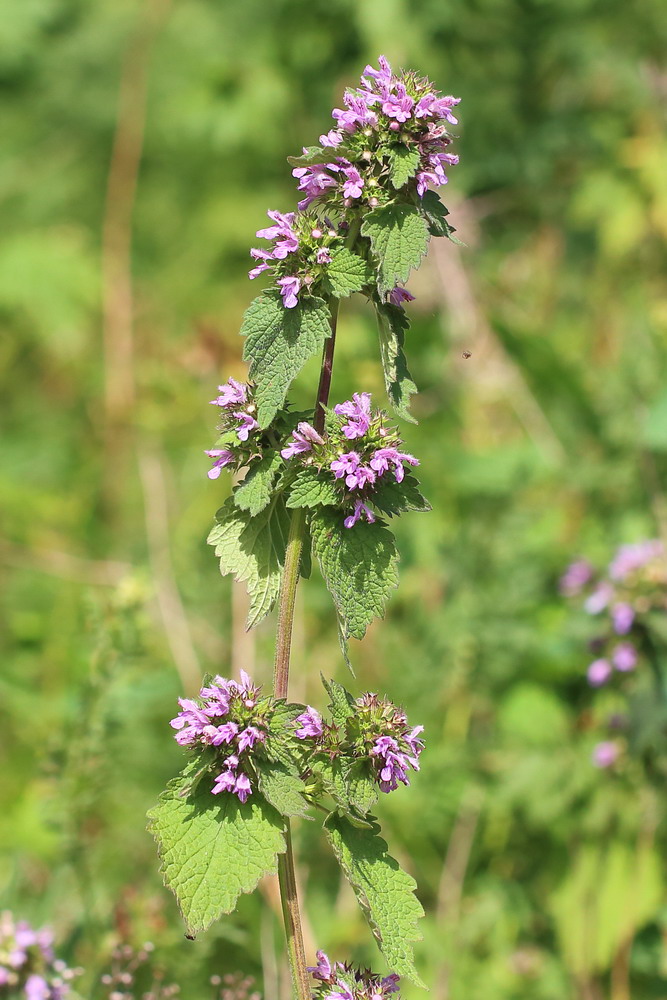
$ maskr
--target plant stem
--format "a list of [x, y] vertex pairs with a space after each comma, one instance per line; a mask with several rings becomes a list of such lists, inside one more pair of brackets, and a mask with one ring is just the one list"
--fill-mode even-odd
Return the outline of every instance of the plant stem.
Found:
[[[296, 596], [305, 530], [305, 511], [297, 508], [292, 514], [279, 597], [276, 648], [274, 668], [274, 697], [286, 698], [288, 694], [290, 656]], [[295, 1000], [310, 1000], [312, 994], [306, 964], [296, 882], [290, 822], [285, 819], [286, 852], [278, 858], [278, 870], [281, 900], [293, 990]], [[332, 375], [339, 299], [330, 299], [331, 333], [325, 344], [315, 409], [314, 427], [320, 434], [324, 428], [325, 408], [328, 402]]]

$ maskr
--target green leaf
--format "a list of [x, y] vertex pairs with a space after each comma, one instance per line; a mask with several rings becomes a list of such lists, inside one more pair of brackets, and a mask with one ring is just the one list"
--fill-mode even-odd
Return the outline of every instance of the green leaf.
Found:
[[333, 723], [344, 730], [347, 720], [355, 715], [355, 701], [352, 695], [340, 684], [334, 680], [327, 680], [322, 675], [322, 682], [331, 700], [329, 707]]
[[417, 928], [417, 920], [423, 916], [423, 908], [414, 894], [415, 882], [387, 852], [387, 844], [378, 834], [379, 827], [376, 823], [371, 830], [358, 827], [339, 814], [333, 812], [325, 822], [325, 829], [337, 858], [358, 899], [380, 948], [391, 970], [410, 979], [419, 986], [423, 986], [414, 965], [412, 943], [422, 937]]
[[304, 148], [304, 153], [298, 156], [288, 156], [287, 160], [289, 164], [296, 167], [314, 165], [332, 162], [335, 158], [335, 152], [330, 148], [326, 149], [319, 146], [310, 146]]
[[268, 726], [268, 737], [263, 748], [266, 755], [270, 760], [282, 764], [294, 773], [298, 773], [298, 769], [295, 764], [295, 757], [302, 751], [302, 745], [295, 735], [296, 727], [295, 722], [298, 716], [305, 711], [306, 706], [300, 704], [277, 701]]
[[446, 237], [458, 245], [464, 245], [454, 234], [456, 229], [447, 222], [446, 217], [449, 212], [435, 191], [427, 190], [421, 200], [421, 210], [427, 224], [429, 233], [436, 237]]
[[372, 765], [366, 760], [361, 760], [353, 763], [347, 775], [349, 803], [361, 813], [367, 815], [377, 801], [379, 795], [377, 782], [374, 778]]
[[288, 508], [308, 508], [318, 506], [336, 505], [340, 503], [340, 497], [333, 482], [328, 478], [326, 472], [322, 472], [313, 467], [306, 467], [299, 472], [291, 486], [286, 504]]
[[327, 758], [314, 761], [312, 765], [313, 774], [318, 775], [325, 790], [344, 811], [348, 811], [349, 805], [348, 789], [345, 773], [340, 760]]
[[329, 310], [322, 298], [305, 298], [292, 309], [284, 308], [279, 293], [270, 292], [255, 299], [244, 315], [241, 334], [246, 337], [243, 359], [250, 362], [249, 375], [256, 385], [257, 419], [261, 427], [266, 427], [283, 404], [290, 385], [308, 359], [315, 353], [321, 351], [325, 341], [331, 334]]
[[393, 289], [397, 283], [406, 281], [411, 270], [419, 266], [422, 258], [427, 252], [429, 236], [426, 222], [417, 208], [404, 204], [389, 204], [370, 213], [366, 217], [361, 230], [362, 235], [370, 239], [373, 253], [379, 263], [378, 287], [381, 294]]
[[395, 189], [402, 188], [410, 178], [412, 178], [418, 170], [420, 162], [420, 153], [418, 149], [408, 149], [404, 144], [396, 144], [389, 147], [388, 154], [389, 161], [390, 179]]
[[306, 814], [309, 805], [302, 795], [306, 786], [298, 775], [293, 773], [286, 765], [257, 759], [256, 765], [259, 778], [260, 791], [271, 805], [283, 816], [302, 816]]
[[409, 327], [409, 321], [403, 309], [390, 303], [383, 303], [376, 300], [375, 304], [380, 346], [380, 352], [386, 391], [392, 406], [398, 415], [412, 423], [417, 423], [409, 412], [410, 396], [417, 392], [417, 388], [409, 373], [406, 359], [403, 349], [405, 333]]
[[331, 262], [326, 268], [326, 279], [333, 295], [339, 298], [347, 296], [364, 288], [372, 279], [373, 273], [367, 262], [347, 248], [342, 248], [333, 252]]
[[271, 609], [278, 595], [289, 529], [289, 519], [282, 498], [277, 497], [255, 517], [236, 508], [230, 498], [216, 514], [216, 522], [207, 539], [209, 545], [215, 546], [215, 554], [219, 557], [221, 575], [233, 574], [236, 582], [245, 582], [251, 600], [246, 627], [251, 628], [264, 618]]
[[281, 455], [278, 451], [267, 451], [260, 460], [252, 463], [244, 479], [235, 489], [233, 493], [234, 504], [241, 510], [246, 510], [251, 516], [255, 516], [259, 513], [269, 504], [272, 497], [275, 478], [283, 462]]
[[398, 585], [397, 556], [393, 534], [383, 524], [360, 521], [351, 529], [344, 528], [342, 514], [322, 508], [314, 513], [311, 520], [313, 545], [326, 585], [331, 593], [340, 618], [344, 638], [363, 638], [368, 624], [376, 617], [382, 617], [389, 594]]
[[406, 474], [402, 482], [398, 483], [393, 479], [389, 479], [384, 483], [385, 476], [380, 479], [371, 499], [374, 506], [381, 512], [390, 516], [407, 511], [418, 511], [423, 512], [431, 510], [431, 506], [420, 491], [418, 482], [412, 475]]
[[277, 855], [285, 851], [284, 824], [278, 812], [255, 792], [244, 805], [232, 794], [211, 795], [211, 782], [200, 781], [185, 798], [180, 793], [189, 780], [195, 763], [188, 766], [180, 776], [170, 782], [149, 814], [149, 828], [157, 842], [165, 884], [175, 895], [189, 934], [194, 935], [206, 928], [223, 914], [232, 912], [241, 894], [253, 891], [262, 877], [277, 872]]

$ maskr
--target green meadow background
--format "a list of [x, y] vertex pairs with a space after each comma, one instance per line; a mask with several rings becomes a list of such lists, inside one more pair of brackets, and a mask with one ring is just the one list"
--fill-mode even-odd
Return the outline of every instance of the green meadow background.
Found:
[[[293, 694], [322, 707], [319, 672], [393, 697], [426, 729], [427, 749], [412, 788], [383, 798], [379, 813], [392, 850], [416, 879], [427, 914], [417, 958], [433, 1000], [637, 1000], [667, 997], [664, 791], [630, 765], [614, 776], [591, 767], [595, 701], [585, 681], [590, 623], [558, 594], [558, 575], [577, 554], [605, 564], [618, 544], [658, 535], [666, 524], [667, 422], [667, 143], [665, 129], [667, 15], [658, 0], [94, 0], [2, 0], [0, 14], [0, 308], [1, 454], [0, 907], [56, 928], [62, 956], [86, 968], [77, 989], [93, 1000], [114, 940], [151, 941], [184, 1000], [208, 1000], [210, 975], [238, 970], [253, 975], [269, 1000], [288, 1000], [275, 885], [270, 882], [196, 942], [186, 942], [174, 901], [161, 884], [144, 814], [182, 759], [168, 726], [178, 694], [195, 690], [202, 672], [248, 671], [270, 682], [273, 620], [246, 636], [243, 592], [221, 577], [204, 538], [230, 483], [206, 478], [216, 416], [209, 404], [219, 381], [243, 375], [239, 321], [260, 283], [247, 281], [248, 250], [268, 208], [291, 209], [296, 189], [285, 158], [318, 139], [343, 91], [379, 53], [430, 76], [439, 88], [462, 98], [456, 149], [462, 156], [443, 195], [465, 247], [436, 244], [411, 283], [409, 358], [421, 393], [413, 405], [420, 425], [402, 427], [434, 512], [405, 515], [397, 524], [402, 580], [386, 615], [352, 651], [356, 681], [341, 662], [330, 600], [317, 574], [302, 587], [298, 608]], [[308, 948], [385, 967], [314, 822], [297, 829]], [[332, 399], [363, 387], [384, 403], [373, 318], [361, 300], [343, 304]], [[295, 386], [300, 404], [312, 398], [314, 364]], [[426, 995], [407, 984], [405, 1000]]]

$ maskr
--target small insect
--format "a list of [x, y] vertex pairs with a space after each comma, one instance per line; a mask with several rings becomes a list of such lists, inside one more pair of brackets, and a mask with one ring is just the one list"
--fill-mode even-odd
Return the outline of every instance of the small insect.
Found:
[[472, 355], [470, 351], [466, 350], [462, 352], [462, 358], [465, 359], [469, 359]]

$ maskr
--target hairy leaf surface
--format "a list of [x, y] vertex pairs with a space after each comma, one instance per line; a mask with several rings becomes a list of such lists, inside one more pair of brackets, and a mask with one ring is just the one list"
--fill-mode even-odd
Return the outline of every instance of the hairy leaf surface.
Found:
[[241, 894], [253, 891], [262, 877], [277, 872], [277, 856], [285, 850], [283, 821], [275, 809], [255, 792], [244, 805], [232, 794], [212, 795], [210, 781], [199, 781], [184, 798], [180, 792], [190, 780], [192, 764], [170, 782], [149, 814], [149, 828], [157, 842], [164, 882], [175, 895], [190, 935], [204, 930], [223, 914], [232, 912]]
[[393, 534], [383, 524], [360, 521], [351, 529], [344, 528], [342, 514], [321, 509], [313, 514], [311, 521], [312, 543], [326, 584], [332, 595], [341, 623], [344, 638], [363, 638], [367, 627], [374, 618], [383, 616], [387, 599], [398, 583], [397, 556]]
[[318, 506], [337, 505], [340, 499], [333, 483], [328, 481], [325, 474], [312, 467], [308, 467], [300, 470], [291, 486], [286, 504], [288, 508], [308, 508]]
[[283, 816], [302, 816], [307, 812], [308, 804], [303, 796], [305, 785], [301, 778], [296, 774], [285, 764], [259, 760], [256, 765], [259, 777], [260, 790], [269, 803]]
[[417, 922], [424, 914], [423, 908], [414, 894], [415, 882], [387, 852], [387, 843], [378, 835], [379, 827], [376, 823], [370, 830], [353, 824], [349, 819], [337, 813], [332, 813], [325, 822], [326, 832], [343, 871], [352, 887], [391, 970], [410, 979], [418, 985], [423, 986], [415, 967], [412, 942], [420, 940], [422, 936], [417, 929]]
[[264, 618], [271, 609], [278, 595], [289, 529], [289, 517], [281, 497], [277, 497], [256, 516], [234, 507], [232, 499], [228, 500], [216, 514], [216, 521], [207, 539], [208, 543], [215, 547], [215, 554], [219, 557], [221, 575], [233, 574], [236, 582], [245, 582], [250, 599], [247, 628], [251, 628]]
[[241, 333], [246, 339], [242, 358], [250, 363], [249, 376], [256, 386], [257, 419], [261, 427], [267, 427], [284, 402], [290, 385], [308, 359], [321, 350], [330, 332], [330, 313], [324, 300], [319, 298], [305, 298], [292, 309], [284, 308], [279, 293], [269, 292], [253, 300], [244, 316]]
[[372, 271], [368, 264], [360, 257], [347, 248], [342, 248], [333, 252], [331, 262], [326, 268], [326, 276], [333, 295], [339, 298], [347, 296], [362, 289], [372, 280]]
[[409, 321], [403, 309], [390, 303], [383, 303], [376, 300], [375, 304], [378, 327], [380, 349], [386, 392], [391, 404], [398, 415], [412, 423], [416, 423], [415, 419], [409, 412], [410, 396], [417, 392], [417, 387], [410, 375], [403, 349], [405, 333], [409, 327]]
[[255, 516], [263, 510], [271, 501], [276, 476], [283, 462], [281, 455], [278, 451], [267, 451], [261, 459], [252, 463], [245, 478], [234, 490], [233, 497], [234, 503], [239, 509], [248, 511], [251, 516]]
[[421, 157], [418, 149], [409, 149], [403, 144], [394, 144], [389, 149], [389, 161], [390, 179], [394, 188], [398, 189], [404, 186], [408, 180], [415, 175], [419, 167]]
[[378, 287], [381, 294], [391, 290], [397, 283], [406, 281], [411, 270], [418, 267], [428, 248], [429, 233], [426, 222], [416, 207], [403, 204], [390, 204], [381, 208], [376, 209], [367, 216], [360, 232], [370, 239], [372, 251], [379, 264]]

